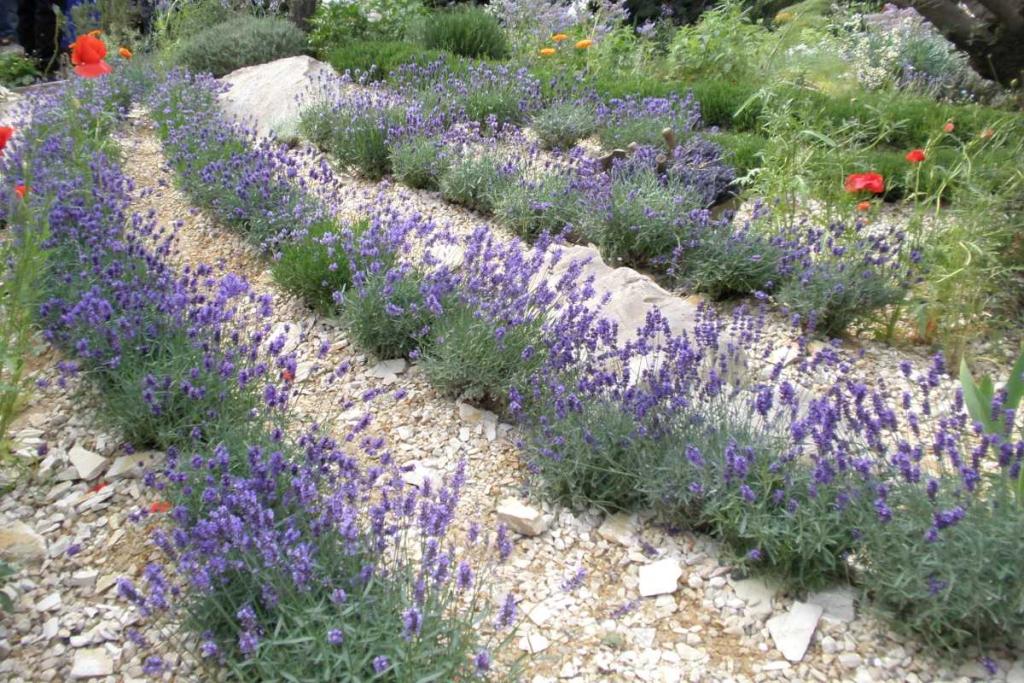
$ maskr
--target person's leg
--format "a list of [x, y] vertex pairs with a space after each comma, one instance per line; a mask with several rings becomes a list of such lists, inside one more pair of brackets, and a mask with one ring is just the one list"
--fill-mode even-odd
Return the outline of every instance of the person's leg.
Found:
[[18, 44], [18, 13], [19, 5], [18, 0], [0, 0], [0, 46], [5, 46], [14, 44]]

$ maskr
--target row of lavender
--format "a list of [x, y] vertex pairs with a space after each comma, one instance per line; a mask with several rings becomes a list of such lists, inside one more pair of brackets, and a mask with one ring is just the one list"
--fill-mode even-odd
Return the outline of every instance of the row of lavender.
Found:
[[[469, 563], [457, 557], [452, 524], [465, 472], [461, 469], [436, 490], [408, 487], [381, 440], [358, 435], [370, 424], [367, 418], [341, 444], [313, 426], [301, 432], [288, 422], [289, 374], [295, 371], [295, 354], [282, 352], [286, 334], [271, 327], [272, 302], [235, 274], [204, 266], [175, 271], [167, 264], [177, 236], [148, 216], [130, 212], [135, 190], [117, 163], [119, 152], [114, 135], [129, 104], [140, 95], [152, 75], [130, 70], [95, 81], [78, 81], [34, 99], [23, 113], [19, 134], [3, 158], [2, 175], [27, 187], [21, 208], [7, 217], [15, 236], [45, 231], [46, 268], [39, 319], [46, 338], [68, 354], [61, 370], [84, 375], [98, 389], [97, 416], [127, 437], [125, 448], [159, 448], [168, 451], [166, 470], [146, 474], [146, 482], [166, 500], [138, 513], [140, 518], [168, 512], [166, 523], [155, 525], [153, 541], [166, 555], [166, 563], [146, 566], [143, 587], [122, 578], [118, 589], [145, 613], [163, 613], [211, 667], [224, 666], [241, 680], [420, 680], [425, 674], [444, 680], [484, 678], [492, 658], [483, 646], [481, 581]], [[156, 655], [146, 661], [147, 674], [156, 675], [165, 665]], [[510, 625], [514, 603], [509, 599], [497, 626]], [[172, 92], [181, 79], [171, 78], [156, 97]], [[470, 542], [482, 543], [474, 529]]]
[[[798, 590], [851, 576], [895, 623], [942, 647], [1013, 645], [1024, 622], [1024, 584], [1015, 564], [1024, 543], [1024, 501], [1015, 499], [1024, 443], [986, 434], [966, 416], [961, 395], [940, 390], [945, 372], [940, 358], [920, 372], [905, 363], [902, 378], [866, 385], [836, 349], [828, 348], [787, 369], [778, 364], [764, 382], [746, 364], [762, 362], [755, 350], [767, 348], [758, 314], [742, 309], [726, 320], [705, 307], [692, 335], [675, 335], [656, 311], [626, 344], [603, 315], [579, 263], [558, 263], [558, 250], [544, 238], [533, 248], [496, 239], [483, 228], [466, 241], [464, 263], [454, 267], [429, 247], [423, 257], [413, 243], [444, 246], [456, 238], [418, 217], [368, 206], [369, 220], [346, 226], [316, 211], [296, 230], [297, 202], [313, 202], [314, 192], [297, 179], [297, 158], [224, 122], [209, 83], [194, 82], [153, 102], [169, 158], [185, 187], [218, 215], [275, 256], [275, 274], [313, 302], [333, 301], [357, 343], [383, 357], [402, 355], [419, 359], [429, 379], [449, 394], [486, 400], [518, 418], [523, 430], [522, 450], [546, 495], [571, 505], [597, 505], [608, 510], [654, 508], [668, 524], [710, 531], [725, 539], [745, 568], [780, 575]], [[997, 396], [991, 410], [1006, 421], [1016, 419]], [[329, 189], [334, 179], [323, 164], [314, 173]], [[811, 394], [806, 388], [824, 382], [828, 388]]]
[[[354, 84], [348, 75], [319, 85], [320, 99], [302, 113], [302, 133], [341, 164], [374, 180], [388, 174], [413, 187], [440, 191], [445, 199], [491, 216], [520, 237], [532, 241], [544, 233], [598, 246], [608, 263], [648, 269], [716, 299], [754, 294], [770, 295], [802, 325], [831, 336], [840, 335], [849, 324], [901, 299], [910, 281], [915, 256], [904, 235], [892, 229], [867, 233], [863, 221], [819, 227], [804, 225], [778, 227], [760, 211], [743, 223], [712, 217], [710, 207], [729, 193], [735, 178], [719, 146], [701, 133], [699, 106], [692, 98], [631, 97], [606, 102], [570, 83], [553, 82], [544, 86], [526, 71], [478, 64], [457, 74], [442, 62], [425, 66], [409, 65], [396, 71], [394, 86]], [[595, 133], [606, 149], [620, 152], [598, 159], [574, 144]], [[528, 124], [539, 137], [541, 145], [519, 127]], [[542, 151], [541, 146], [571, 148], [568, 152]]]

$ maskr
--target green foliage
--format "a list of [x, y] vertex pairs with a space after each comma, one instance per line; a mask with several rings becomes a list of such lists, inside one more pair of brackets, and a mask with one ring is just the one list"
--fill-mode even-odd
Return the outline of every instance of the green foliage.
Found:
[[283, 18], [243, 16], [210, 27], [191, 36], [183, 38], [173, 51], [174, 62], [195, 72], [208, 72], [218, 77], [245, 66], [260, 64], [287, 57], [305, 53], [307, 49], [306, 35], [291, 22]]
[[360, 2], [342, 2], [318, 3], [316, 11], [310, 21], [310, 43], [319, 55], [329, 54], [333, 49], [349, 45], [357, 41], [400, 41], [405, 38], [410, 26], [426, 12], [421, 0], [360, 0]]
[[461, 159], [453, 162], [440, 179], [440, 189], [444, 199], [485, 214], [493, 213], [497, 200], [514, 183], [513, 179], [503, 167], [503, 161], [497, 156], [484, 153], [479, 156], [465, 156]]
[[759, 87], [750, 83], [713, 79], [695, 80], [687, 85], [687, 89], [691, 92], [700, 106], [702, 124], [709, 127], [717, 126], [739, 130], [752, 130], [756, 128], [760, 111], [758, 107], [747, 104], [750, 98], [758, 91]]
[[349, 71], [353, 74], [366, 75], [372, 80], [384, 80], [396, 68], [405, 64], [426, 65], [446, 57], [444, 53], [433, 50], [426, 50], [414, 44], [400, 41], [354, 40], [330, 48], [326, 55], [326, 61], [340, 73]]
[[597, 130], [597, 119], [595, 107], [589, 103], [567, 102], [544, 109], [533, 116], [530, 126], [539, 139], [543, 148], [548, 149], [558, 148], [565, 149], [590, 136]]
[[[990, 500], [942, 494], [933, 502], [913, 486], [894, 486], [887, 498], [890, 506], [900, 511], [886, 524], [865, 524], [862, 550], [868, 571], [866, 581], [871, 589], [874, 605], [889, 617], [894, 628], [922, 637], [930, 646], [950, 650], [976, 645], [989, 650], [1003, 645], [1008, 634], [1019, 634], [1024, 627], [1024, 610], [1020, 604], [1024, 589], [1024, 576], [1018, 571], [1024, 526], [1024, 512], [999, 485], [991, 488]], [[938, 531], [938, 540], [930, 541], [925, 537], [934, 523], [933, 514], [962, 506], [966, 511], [961, 521]], [[961, 481], [943, 479], [938, 490], [949, 491], [959, 489]]]
[[720, 145], [725, 151], [725, 161], [734, 168], [737, 177], [742, 177], [752, 170], [761, 167], [761, 154], [765, 147], [770, 143], [768, 139], [758, 134], [750, 133], [718, 132], [709, 136], [712, 140]]
[[220, 0], [196, 0], [171, 4], [166, 11], [159, 14], [156, 21], [156, 31], [158, 42], [162, 47], [169, 47], [178, 42], [200, 33], [213, 26], [225, 23], [232, 18], [234, 12]]
[[300, 297], [319, 312], [326, 314], [336, 309], [335, 293], [343, 293], [351, 284], [351, 272], [349, 260], [345, 247], [351, 240], [358, 239], [368, 225], [365, 219], [344, 230], [329, 219], [312, 226], [301, 238], [287, 241], [283, 245], [279, 256], [274, 262], [272, 270], [275, 281], [284, 289]]
[[746, 79], [756, 76], [760, 54], [765, 48], [769, 34], [764, 28], [750, 22], [746, 11], [740, 1], [728, 0], [703, 13], [699, 22], [680, 28], [673, 37], [668, 51], [668, 62], [674, 73], [685, 78], [723, 79], [728, 80]]
[[607, 206], [587, 216], [583, 229], [586, 236], [598, 246], [604, 258], [613, 264], [640, 267], [665, 265], [665, 261], [689, 234], [690, 228], [686, 216], [690, 209], [698, 208], [699, 201], [687, 199], [689, 192], [688, 188], [672, 181], [664, 182], [654, 170], [645, 169], [634, 173], [613, 171]]
[[494, 215], [504, 226], [523, 239], [532, 240], [542, 233], [561, 234], [567, 230], [578, 231], [584, 219], [583, 203], [578, 193], [571, 185], [569, 178], [562, 174], [555, 173], [544, 176], [538, 180], [513, 183], [502, 191], [494, 207]]
[[[545, 496], [554, 501], [578, 509], [592, 506], [605, 511], [631, 511], [647, 502], [642, 488], [643, 474], [652, 459], [651, 453], [658, 448], [657, 441], [638, 432], [634, 417], [615, 402], [593, 399], [587, 401], [579, 411], [572, 411], [548, 429], [534, 422], [526, 436], [525, 450], [532, 467], [538, 474], [538, 482]], [[559, 444], [558, 457], [548, 457], [544, 452], [556, 439]], [[571, 386], [572, 382], [567, 380], [564, 385]]]
[[541, 324], [539, 320], [508, 326], [480, 315], [471, 307], [459, 302], [452, 302], [434, 326], [432, 341], [422, 355], [422, 367], [429, 381], [444, 394], [450, 397], [501, 405], [505, 402], [510, 388], [526, 380], [543, 363], [544, 355], [536, 352], [524, 361], [524, 350], [542, 347]]
[[816, 332], [832, 337], [839, 336], [855, 321], [864, 319], [880, 309], [901, 302], [906, 292], [887, 275], [876, 269], [860, 263], [854, 258], [840, 260], [824, 260], [814, 264], [798, 278], [790, 278], [777, 290], [776, 299], [791, 313], [799, 316], [803, 323], [812, 327]]
[[0, 560], [0, 611], [9, 613], [13, 611], [14, 607], [14, 603], [7, 594], [2, 591], [3, 586], [17, 573], [17, 569], [12, 565]]
[[6, 437], [17, 412], [21, 408], [29, 385], [25, 376], [26, 363], [32, 350], [33, 320], [40, 298], [38, 282], [45, 269], [47, 255], [42, 246], [47, 237], [48, 225], [45, 214], [40, 216], [33, 215], [11, 190], [5, 190], [9, 204], [8, 216], [13, 216], [20, 227], [16, 234], [5, 236], [0, 242], [0, 268], [4, 269], [0, 277], [0, 461], [4, 461], [8, 448]]
[[749, 230], [733, 233], [731, 227], [702, 230], [695, 246], [683, 251], [674, 267], [676, 275], [693, 290], [704, 293], [713, 299], [722, 299], [759, 292], [769, 292], [781, 279], [780, 266], [782, 258], [781, 250], [772, 244], [770, 240]]
[[22, 55], [7, 53], [0, 55], [0, 84], [8, 88], [13, 88], [31, 85], [41, 75], [32, 59]]
[[422, 276], [414, 271], [406, 271], [397, 266], [390, 266], [376, 272], [362, 274], [363, 281], [346, 294], [343, 313], [349, 333], [358, 346], [382, 359], [409, 357], [421, 344], [433, 318], [432, 314], [426, 309], [420, 287]]
[[509, 48], [507, 39], [496, 17], [481, 8], [470, 6], [461, 6], [453, 9], [431, 12], [423, 22], [421, 39], [426, 48], [451, 52], [464, 57], [475, 58], [504, 59], [508, 56]]
[[[993, 399], [996, 395], [994, 382], [990, 376], [984, 376], [976, 382], [971, 375], [966, 359], [962, 359], [960, 370], [960, 380], [965, 405], [972, 419], [982, 425], [986, 433], [1008, 438], [1012, 427], [1003, 414], [993, 414]], [[1016, 413], [1024, 396], [1024, 350], [1022, 350], [1012, 368], [1000, 394], [1000, 411], [1011, 410]]]
[[435, 190], [439, 188], [440, 177], [446, 172], [452, 162], [448, 151], [440, 138], [425, 136], [417, 136], [402, 142], [395, 146], [391, 153], [391, 162], [395, 177], [401, 182], [413, 188]]
[[399, 105], [378, 110], [355, 107], [335, 107], [327, 103], [319, 103], [307, 108], [301, 113], [299, 127], [302, 134], [321, 149], [330, 153], [342, 167], [356, 170], [367, 179], [378, 180], [392, 172], [391, 150], [388, 137], [389, 123], [399, 123], [404, 117], [404, 108]]

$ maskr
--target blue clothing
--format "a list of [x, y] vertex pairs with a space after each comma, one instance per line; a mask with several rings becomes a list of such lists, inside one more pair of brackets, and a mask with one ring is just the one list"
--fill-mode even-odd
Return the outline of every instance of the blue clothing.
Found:
[[19, 0], [0, 0], [0, 39], [9, 39], [15, 42], [18, 40], [19, 4]]

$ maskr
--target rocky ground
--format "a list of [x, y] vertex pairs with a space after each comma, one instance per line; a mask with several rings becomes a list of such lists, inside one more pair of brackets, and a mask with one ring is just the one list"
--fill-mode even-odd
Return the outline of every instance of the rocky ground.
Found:
[[[127, 171], [138, 183], [137, 211], [155, 210], [161, 225], [181, 221], [177, 265], [220, 262], [275, 298], [275, 323], [286, 330], [299, 356], [294, 423], [320, 422], [339, 435], [367, 409], [375, 416], [370, 430], [386, 438], [399, 460], [415, 466], [406, 474], [412, 484], [452, 471], [461, 459], [469, 464], [460, 525], [479, 520], [491, 530], [502, 520], [518, 533], [512, 557], [491, 570], [494, 595], [515, 592], [523, 620], [501, 662], [519, 667], [524, 681], [950, 681], [995, 680], [1024, 683], [1024, 663], [998, 658], [999, 673], [993, 678], [975, 661], [943, 663], [929, 657], [913, 642], [890, 632], [858, 606], [860, 597], [847, 586], [812, 595], [787, 595], [761, 580], [737, 578], [712, 538], [666, 530], [645, 516], [610, 516], [552, 508], [531, 498], [530, 481], [514, 447], [515, 429], [490, 413], [440, 397], [412, 364], [368, 358], [352, 346], [335, 320], [319, 317], [275, 287], [266, 262], [238, 237], [191, 207], [164, 168], [159, 144], [143, 118], [136, 118], [123, 137]], [[3, 472], [14, 488], [0, 500], [0, 555], [16, 559], [22, 569], [4, 589], [16, 607], [0, 621], [0, 679], [13, 681], [100, 680], [209, 680], [216, 675], [199, 669], [169, 622], [146, 620], [115, 592], [117, 576], [136, 578], [154, 553], [145, 541], [148, 525], [159, 523], [159, 511], [139, 523], [129, 520], [137, 510], [159, 509], [159, 500], [140, 483], [138, 462], [159, 459], [161, 454], [125, 454], [116, 434], [105, 433], [90, 411], [91, 394], [73, 377], [61, 381], [57, 353], [41, 344], [32, 371], [41, 384], [12, 430], [18, 445], [17, 466]], [[481, 220], [426, 194], [390, 187], [404, 201], [468, 230]], [[865, 370], [895, 369], [902, 352], [870, 345], [859, 360]], [[342, 176], [338, 202], [355, 207], [380, 188]], [[168, 662], [162, 673], [145, 674], [145, 659], [158, 654]], [[387, 390], [367, 406], [360, 398], [370, 389]], [[317, 355], [323, 340], [332, 344], [325, 358]]]

